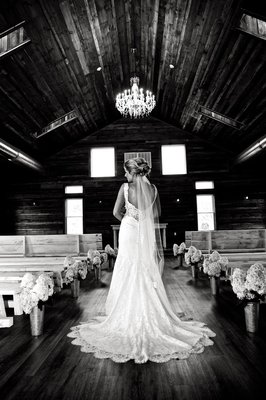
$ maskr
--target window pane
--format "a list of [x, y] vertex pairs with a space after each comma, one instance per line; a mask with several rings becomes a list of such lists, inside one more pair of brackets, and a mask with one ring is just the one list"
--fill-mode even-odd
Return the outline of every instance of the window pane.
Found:
[[198, 213], [203, 212], [214, 212], [214, 196], [212, 195], [198, 195], [196, 196], [197, 204], [197, 211]]
[[83, 186], [66, 186], [65, 189], [65, 193], [68, 194], [83, 193]]
[[108, 148], [95, 148], [91, 149], [91, 177], [108, 177], [115, 176], [115, 169], [114, 154], [114, 150], [113, 146]]
[[195, 182], [195, 188], [198, 189], [213, 189], [214, 187], [214, 182], [212, 181], [199, 181]]
[[124, 153], [124, 162], [125, 162], [130, 159], [138, 157], [144, 158], [150, 167], [152, 168], [151, 152], [132, 152], [128, 153]]
[[214, 214], [212, 213], [199, 213], [198, 216], [198, 230], [214, 230]]
[[186, 150], [185, 145], [164, 145], [161, 147], [162, 157], [162, 175], [181, 174], [186, 174], [187, 172], [186, 159]]
[[83, 221], [82, 217], [68, 217], [66, 220], [66, 233], [69, 234], [83, 234]]
[[67, 199], [66, 202], [66, 217], [81, 216], [82, 218], [83, 214], [83, 200], [81, 199]]

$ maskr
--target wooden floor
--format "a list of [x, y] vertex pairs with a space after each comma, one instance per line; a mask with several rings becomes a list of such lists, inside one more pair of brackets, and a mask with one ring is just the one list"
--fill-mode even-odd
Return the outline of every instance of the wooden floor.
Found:
[[0, 400], [9, 399], [37, 400], [72, 399], [90, 400], [95, 399], [127, 400], [134, 399], [176, 399], [180, 400], [209, 399], [257, 399], [262, 389], [264, 394], [259, 398], [266, 398], [266, 304], [261, 304], [260, 329], [258, 334], [247, 334], [245, 330], [243, 308], [237, 304], [236, 298], [228, 284], [224, 283], [218, 298], [211, 298], [208, 279], [202, 274], [196, 283], [192, 282], [189, 269], [174, 269], [175, 260], [170, 257], [166, 263], [164, 280], [173, 309], [177, 309], [178, 305], [195, 319], [203, 321], [216, 332], [215, 345], [205, 349], [204, 353], [192, 356], [186, 360], [173, 360], [164, 364], [148, 363], [141, 365], [135, 364], [131, 361], [125, 364], [116, 364], [109, 360], [97, 360], [90, 354], [82, 353], [79, 346], [72, 346], [71, 339], [66, 336], [71, 326], [75, 325], [80, 321], [86, 321], [90, 316], [103, 311], [112, 273], [106, 271], [103, 275], [102, 283], [95, 283], [92, 276], [82, 283], [81, 295], [78, 301], [70, 298], [70, 290], [66, 288], [54, 298], [53, 304], [48, 304], [46, 308], [45, 325], [45, 332], [42, 337], [34, 338], [30, 336], [29, 317], [25, 315], [14, 317], [14, 327], [0, 330]]

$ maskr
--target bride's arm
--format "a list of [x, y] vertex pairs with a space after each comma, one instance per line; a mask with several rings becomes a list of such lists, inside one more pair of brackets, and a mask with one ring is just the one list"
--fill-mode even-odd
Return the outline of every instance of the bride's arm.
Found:
[[122, 184], [119, 190], [116, 201], [114, 207], [113, 211], [113, 215], [120, 221], [121, 221], [124, 215], [124, 214], [122, 211], [122, 209], [125, 203], [124, 196], [124, 184]]

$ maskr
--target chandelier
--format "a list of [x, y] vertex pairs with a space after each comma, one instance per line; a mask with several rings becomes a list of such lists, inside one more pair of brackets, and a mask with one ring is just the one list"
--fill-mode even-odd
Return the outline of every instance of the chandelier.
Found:
[[123, 93], [119, 93], [116, 98], [116, 107], [121, 114], [125, 117], [129, 116], [132, 118], [138, 118], [148, 116], [155, 106], [156, 104], [155, 97], [152, 92], [147, 90], [145, 95], [142, 88], [139, 88], [139, 78], [136, 76], [130, 78], [131, 89], [126, 89]]

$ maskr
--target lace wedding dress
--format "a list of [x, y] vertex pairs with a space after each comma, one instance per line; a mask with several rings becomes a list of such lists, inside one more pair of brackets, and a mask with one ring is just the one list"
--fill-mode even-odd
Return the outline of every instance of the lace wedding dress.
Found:
[[[98, 358], [109, 358], [116, 362], [126, 362], [131, 359], [138, 363], [144, 363], [148, 360], [159, 363], [174, 359], [185, 359], [192, 353], [200, 353], [204, 350], [204, 346], [208, 346], [214, 343], [208, 338], [216, 335], [203, 323], [191, 320], [187, 321], [182, 320], [175, 315], [168, 300], [158, 267], [153, 267], [154, 259], [147, 259], [149, 253], [145, 253], [146, 241], [147, 237], [140, 230], [141, 211], [128, 201], [128, 184], [124, 184], [124, 190], [126, 213], [121, 223], [119, 238], [119, 250], [114, 269], [110, 288], [106, 303], [106, 316], [97, 318], [87, 323], [72, 328], [68, 336], [75, 339], [71, 343], [81, 346], [82, 351], [92, 353]], [[142, 251], [144, 255], [140, 253], [140, 243], [143, 243]]]

